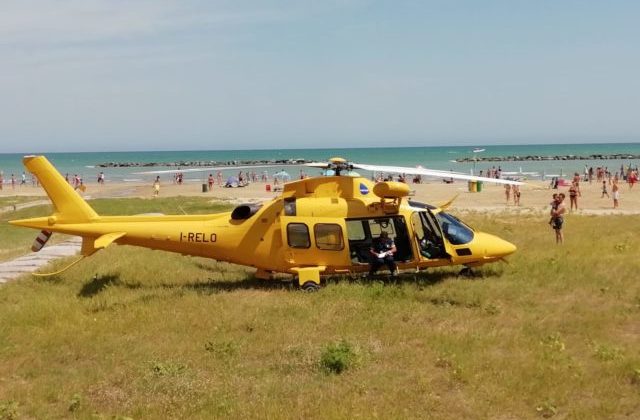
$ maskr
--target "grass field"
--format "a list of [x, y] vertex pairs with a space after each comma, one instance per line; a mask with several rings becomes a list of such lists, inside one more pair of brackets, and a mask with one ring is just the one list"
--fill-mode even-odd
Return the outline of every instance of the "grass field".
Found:
[[[0, 418], [109, 418], [120, 416], [135, 418], [564, 418], [588, 419], [640, 417], [640, 263], [637, 257], [638, 217], [567, 217], [565, 246], [557, 247], [544, 217], [470, 214], [462, 218], [473, 226], [513, 241], [520, 250], [505, 263], [486, 266], [472, 279], [457, 277], [458, 267], [404, 275], [395, 283], [330, 279], [320, 293], [305, 294], [283, 283], [256, 280], [248, 269], [223, 263], [116, 245], [98, 253], [60, 276], [46, 280], [27, 277], [0, 287]], [[167, 211], [179, 199], [164, 210], [149, 208], [156, 200], [92, 201], [99, 213]], [[212, 211], [205, 202], [183, 203], [184, 211]]]

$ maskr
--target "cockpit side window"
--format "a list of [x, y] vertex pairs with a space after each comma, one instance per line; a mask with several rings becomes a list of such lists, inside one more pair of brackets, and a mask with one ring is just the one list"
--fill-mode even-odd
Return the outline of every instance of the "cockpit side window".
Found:
[[474, 236], [474, 231], [465, 225], [459, 220], [453, 216], [444, 212], [440, 212], [436, 214], [436, 216], [442, 228], [443, 233], [449, 242], [454, 245], [460, 245], [468, 243], [472, 241]]

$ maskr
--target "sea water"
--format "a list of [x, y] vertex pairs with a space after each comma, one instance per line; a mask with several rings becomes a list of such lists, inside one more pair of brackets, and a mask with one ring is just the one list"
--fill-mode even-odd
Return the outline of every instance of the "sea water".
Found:
[[[414, 167], [420, 165], [426, 168], [478, 174], [493, 166], [507, 172], [534, 172], [566, 176], [576, 172], [583, 173], [586, 167], [608, 167], [612, 174], [620, 170], [621, 165], [637, 166], [640, 162], [627, 159], [605, 160], [561, 160], [460, 163], [454, 161], [460, 159], [517, 156], [580, 156], [625, 154], [640, 155], [640, 143], [604, 143], [600, 144], [495, 145], [418, 147], [302, 149], [170, 151], [55, 153], [44, 154], [63, 175], [68, 174], [70, 178], [77, 174], [87, 183], [95, 182], [100, 172], [104, 172], [107, 182], [148, 182], [154, 175], [136, 175], [135, 172], [151, 170], [176, 169], [161, 166], [150, 168], [131, 167], [121, 168], [99, 168], [99, 164], [115, 162], [163, 163], [185, 161], [212, 161], [221, 162], [302, 159], [323, 162], [332, 157], [338, 156], [357, 163]], [[0, 169], [4, 174], [5, 183], [9, 182], [12, 173], [20, 183], [24, 168], [21, 162], [23, 154], [0, 154]], [[318, 175], [319, 169], [298, 166], [286, 169], [295, 179], [301, 170], [310, 175]], [[200, 181], [207, 177], [208, 173], [186, 173], [186, 181]], [[224, 176], [237, 175], [238, 169], [224, 169]], [[283, 168], [266, 168], [267, 172], [271, 175]], [[261, 174], [265, 168], [260, 168], [255, 171]], [[485, 149], [481, 152], [473, 152], [477, 148]], [[170, 179], [171, 175], [162, 175], [162, 178]], [[360, 171], [365, 175], [371, 175], [364, 171]]]

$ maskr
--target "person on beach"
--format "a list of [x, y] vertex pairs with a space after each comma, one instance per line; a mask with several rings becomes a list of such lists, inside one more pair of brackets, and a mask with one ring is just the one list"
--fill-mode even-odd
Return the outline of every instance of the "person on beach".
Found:
[[607, 190], [607, 185], [606, 181], [603, 180], [602, 183], [602, 191], [601, 198], [604, 198], [605, 194], [607, 198], [611, 198], [610, 197]]
[[577, 191], [577, 196], [579, 196], [581, 197], [580, 185], [580, 181], [581, 181], [579, 173], [575, 172], [574, 175], [572, 183], [575, 183], [576, 193]]
[[158, 197], [159, 196], [160, 186], [160, 176], [157, 176], [153, 184], [153, 191], [154, 197]]
[[577, 212], [578, 208], [578, 200], [577, 202], [578, 194], [578, 189], [577, 184], [574, 180], [570, 188], [569, 187], [570, 207], [570, 212], [572, 212], [575, 205], [575, 209]]
[[2, 171], [0, 171], [0, 191], [4, 190], [3, 189], [4, 180], [4, 176]]
[[210, 192], [213, 188], [214, 184], [214, 178], [212, 174], [209, 174], [208, 179], [208, 186]]
[[558, 194], [556, 193], [555, 192], [552, 196], [552, 200], [550, 203], [550, 218], [548, 222], [549, 225], [552, 226], [553, 220], [553, 212], [556, 210], [557, 206], [557, 198]]
[[512, 188], [513, 197], [514, 205], [516, 206], [520, 206], [520, 199], [521, 193], [518, 185], [513, 185]]
[[505, 184], [505, 190], [506, 202], [507, 206], [510, 200], [511, 186], [510, 184]]
[[612, 185], [613, 203], [613, 209], [618, 208], [619, 204], [619, 192], [618, 179], [614, 178]]
[[556, 195], [554, 193], [555, 199], [555, 205], [551, 212], [552, 220], [551, 225], [555, 232], [557, 244], [563, 244], [564, 238], [562, 228], [563, 228], [564, 216], [566, 209], [563, 203], [565, 196], [564, 192]]
[[16, 181], [14, 174], [11, 174], [11, 183], [12, 189], [15, 189]]
[[83, 183], [83, 179], [81, 178], [79, 178], [78, 186], [74, 189], [79, 190], [82, 192], [84, 192], [86, 191], [86, 187]]
[[637, 171], [633, 170], [632, 169], [627, 177], [627, 181], [629, 185], [629, 189], [632, 189], [635, 183], [637, 182], [638, 178]]

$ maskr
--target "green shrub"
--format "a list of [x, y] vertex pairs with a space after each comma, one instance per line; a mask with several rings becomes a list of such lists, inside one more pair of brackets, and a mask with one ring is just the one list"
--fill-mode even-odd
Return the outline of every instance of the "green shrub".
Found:
[[594, 351], [595, 349], [595, 356], [600, 360], [606, 362], [612, 361], [619, 360], [623, 359], [624, 357], [622, 350], [618, 348], [610, 346], [604, 345], [596, 345]]
[[544, 418], [548, 418], [552, 417], [557, 414], [557, 408], [553, 403], [549, 401], [544, 402], [538, 406], [536, 408], [537, 413]]
[[209, 341], [205, 344], [205, 350], [210, 353], [212, 353], [223, 358], [228, 357], [234, 356], [238, 353], [239, 347], [237, 343], [232, 340], [227, 341], [223, 341], [219, 342]]
[[565, 350], [565, 343], [563, 342], [559, 333], [554, 333], [543, 338], [540, 343], [547, 348], [553, 351], [562, 352]]
[[185, 364], [168, 361], [170, 362], [154, 362], [151, 369], [154, 375], [159, 377], [166, 376], [176, 376], [181, 374], [185, 372], [187, 368]]
[[0, 420], [12, 420], [18, 418], [18, 403], [15, 401], [0, 401]]
[[351, 345], [344, 340], [338, 343], [334, 343], [327, 345], [322, 353], [320, 363], [321, 368], [326, 372], [329, 373], [339, 374], [348, 369], [354, 366], [357, 360], [357, 354]]
[[81, 396], [78, 394], [74, 394], [70, 400], [68, 409], [71, 413], [79, 409], [81, 404]]

